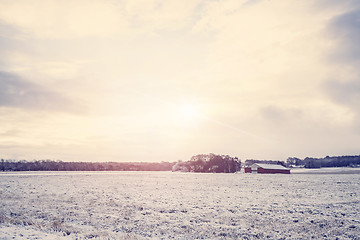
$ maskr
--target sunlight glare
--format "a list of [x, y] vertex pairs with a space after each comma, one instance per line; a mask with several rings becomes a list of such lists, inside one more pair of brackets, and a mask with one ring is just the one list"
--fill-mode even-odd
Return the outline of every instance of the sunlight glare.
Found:
[[195, 123], [199, 121], [200, 115], [200, 109], [198, 105], [193, 103], [183, 103], [178, 106], [178, 114], [182, 122]]

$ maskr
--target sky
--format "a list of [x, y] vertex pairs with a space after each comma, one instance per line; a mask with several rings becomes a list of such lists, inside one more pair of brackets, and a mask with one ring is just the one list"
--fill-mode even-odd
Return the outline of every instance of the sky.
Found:
[[0, 0], [0, 159], [47, 159], [69, 161], [116, 161], [123, 162], [138, 161], [151, 162], [189, 160], [192, 155], [210, 153], [238, 156], [241, 160], [252, 159], [285, 160], [289, 157], [318, 157], [360, 154], [360, 16], [360, 0], [185, 0], [181, 1], [163, 0]]

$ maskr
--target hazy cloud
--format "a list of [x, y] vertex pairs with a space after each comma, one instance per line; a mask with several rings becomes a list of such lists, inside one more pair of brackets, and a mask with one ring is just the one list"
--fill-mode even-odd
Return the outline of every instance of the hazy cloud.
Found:
[[280, 123], [292, 122], [303, 118], [304, 114], [304, 112], [300, 109], [293, 108], [289, 109], [284, 109], [274, 106], [267, 106], [262, 108], [260, 112], [265, 119], [268, 120], [275, 122]]
[[326, 92], [333, 101], [337, 104], [339, 104], [345, 107], [350, 111], [353, 116], [352, 127], [355, 131], [355, 132], [360, 133], [360, 122], [359, 124], [360, 116], [360, 81], [351, 81], [347, 82], [333, 81], [333, 80], [325, 83], [324, 87]]
[[168, 30], [172, 31], [184, 28], [192, 24], [196, 15], [195, 11], [203, 1], [199, 0], [175, 1], [153, 0], [140, 0], [136, 1], [128, 0], [123, 1], [101, 0], [95, 0], [91, 1], [81, 0], [46, 1], [36, 0], [29, 1], [23, 0], [17, 1], [6, 1], [0, 2], [1, 6], [0, 11], [0, 20], [10, 25], [18, 28], [24, 35], [28, 35], [40, 39], [44, 38], [49, 39], [70, 39], [86, 37], [106, 37], [119, 35], [125, 35], [143, 33], [147, 34], [151, 31], [159, 31]]
[[121, 12], [119, 12], [117, 4], [111, 1], [102, 1], [98, 0], [90, 1], [81, 0], [47, 1], [36, 0], [30, 1], [1, 1], [0, 18], [6, 23], [17, 27], [25, 34], [31, 34], [38, 38], [63, 38], [67, 39], [76, 37], [99, 36], [108, 36], [114, 34], [123, 24]]
[[325, 88], [330, 96], [338, 103], [351, 106], [358, 109], [360, 113], [360, 82], [358, 81], [345, 82], [333, 81], [329, 81], [325, 84]]
[[28, 81], [16, 75], [9, 73], [4, 72], [0, 72], [0, 106], [7, 107], [12, 107], [29, 109], [44, 110], [69, 110], [72, 108], [72, 104], [69, 100], [57, 93], [46, 89], [41, 86]]
[[7, 131], [0, 132], [0, 136], [4, 137], [8, 137], [19, 136], [19, 134], [22, 132], [17, 129], [11, 129], [9, 130], [5, 130]]
[[355, 61], [360, 64], [360, 47], [359, 43], [360, 35], [360, 9], [358, 5], [358, 8], [344, 13], [334, 18], [330, 23], [330, 28], [331, 34], [333, 38], [336, 42], [336, 48], [334, 51], [334, 55], [333, 57], [335, 61], [338, 60], [351, 61], [351, 62]]
[[258, 3], [262, 0], [249, 0], [244, 3], [243, 2], [243, 6], [250, 6]]
[[[90, 160], [97, 154], [108, 160], [121, 161], [142, 160], [155, 161], [184, 159], [200, 152], [215, 152], [254, 158], [283, 158], [294, 154], [300, 157], [351, 153], [347, 149], [357, 149], [360, 136], [352, 130], [359, 116], [360, 88], [359, 80], [360, 32], [359, 28], [360, 2], [356, 0], [281, 1], [259, 0], [187, 0], [181, 1], [149, 0], [46, 0], [0, 0], [0, 119], [1, 140], [18, 144], [19, 149], [9, 148], [8, 153], [32, 153], [47, 155], [57, 151], [67, 159]], [[205, 119], [190, 117], [186, 122], [181, 114], [182, 105], [197, 106], [198, 112]], [[62, 114], [83, 109], [78, 103], [86, 105], [88, 114]], [[90, 141], [88, 136], [102, 136]], [[11, 129], [22, 131], [17, 136]]]
[[360, 117], [360, 47], [359, 43], [360, 35], [360, 3], [357, 1], [346, 1], [346, 5], [348, 8], [330, 20], [328, 28], [330, 35], [334, 47], [329, 52], [331, 68], [335, 70], [333, 78], [324, 82], [323, 84], [323, 88], [328, 97], [336, 104], [345, 108], [351, 113], [353, 117], [352, 126], [357, 129], [360, 129], [359, 121]]

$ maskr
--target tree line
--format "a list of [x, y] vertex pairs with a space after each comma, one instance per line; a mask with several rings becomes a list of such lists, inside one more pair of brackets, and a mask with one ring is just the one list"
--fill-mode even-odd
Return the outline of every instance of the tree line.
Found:
[[303, 159], [298, 158], [294, 157], [291, 157], [287, 159], [287, 165], [290, 166], [301, 166], [307, 168], [311, 168], [332, 167], [359, 167], [360, 165], [360, 155], [356, 155], [354, 156], [327, 156], [323, 158], [317, 158], [307, 157]]
[[[49, 160], [32, 160], [34, 161], [21, 160], [1, 159], [0, 164], [0, 171], [171, 171], [221, 173], [233, 173], [241, 170], [242, 165], [241, 160], [236, 157], [231, 157], [228, 155], [219, 155], [211, 153], [209, 154], [200, 154], [192, 156], [189, 161], [167, 162], [81, 162], [68, 162]], [[260, 163], [275, 164], [290, 167], [320, 168], [323, 167], [360, 167], [360, 155], [356, 155], [354, 156], [327, 156], [323, 158], [317, 158], [307, 157], [303, 159], [295, 157], [289, 157], [286, 162], [270, 160], [257, 160], [249, 159], [245, 161], [245, 166], [250, 166], [255, 163]]]
[[162, 162], [158, 163], [148, 162], [68, 162], [49, 160], [36, 160], [32, 161], [20, 160], [7, 160], [1, 159], [0, 164], [0, 171], [171, 171], [173, 166], [176, 162]]
[[175, 171], [198, 172], [230, 173], [232, 173], [241, 170], [241, 162], [238, 158], [227, 155], [217, 155], [212, 153], [210, 154], [199, 154], [191, 157], [189, 161], [185, 162], [180, 161], [176, 162], [159, 162], [161, 163], [153, 162], [65, 162], [58, 160], [57, 161], [51, 160], [32, 160], [34, 161], [21, 160], [1, 159], [0, 164], [0, 171]]

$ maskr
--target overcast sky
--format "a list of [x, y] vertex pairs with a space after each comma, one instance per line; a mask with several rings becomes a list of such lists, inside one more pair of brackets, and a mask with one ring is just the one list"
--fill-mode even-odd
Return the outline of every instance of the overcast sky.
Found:
[[324, 157], [328, 155], [359, 155], [360, 149], [360, 0], [190, 0], [176, 1], [166, 0], [0, 0], [0, 158], [28, 159], [60, 159], [64, 161], [167, 161], [188, 160], [193, 155], [201, 153], [229, 154], [243, 159], [264, 159], [285, 160], [289, 157]]

